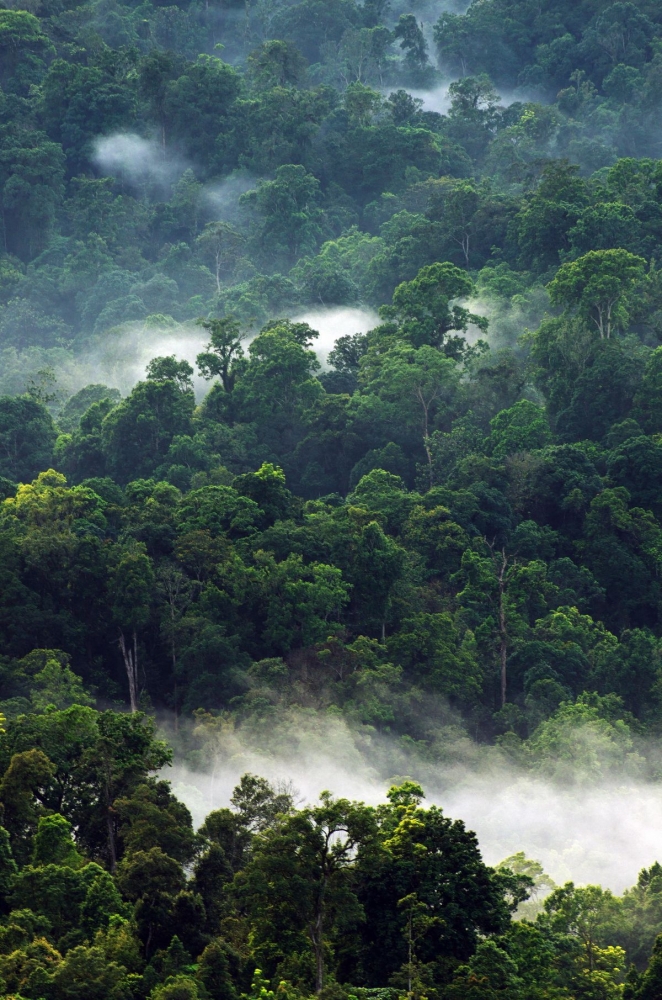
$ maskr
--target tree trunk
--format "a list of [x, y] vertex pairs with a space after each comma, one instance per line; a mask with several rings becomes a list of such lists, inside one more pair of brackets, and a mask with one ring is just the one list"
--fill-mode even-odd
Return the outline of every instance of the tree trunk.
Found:
[[428, 463], [429, 484], [431, 489], [433, 487], [434, 483], [433, 463], [431, 450], [429, 446], [429, 437], [426, 435], [423, 440]]
[[323, 988], [324, 981], [323, 946], [321, 920], [321, 913], [320, 915], [318, 937], [315, 944], [316, 978], [316, 994], [320, 994]]
[[324, 907], [325, 879], [321, 887], [316, 916], [313, 923], [309, 924], [309, 933], [313, 947], [315, 958], [315, 992], [319, 995], [323, 989], [324, 983]]
[[116, 869], [117, 861], [115, 842], [115, 838], [113, 826], [112, 807], [110, 801], [108, 786], [106, 784], [106, 817], [108, 840], [110, 859], [110, 870], [113, 875]]
[[428, 462], [430, 487], [433, 487], [433, 467], [432, 454], [429, 445], [429, 403], [427, 403], [420, 388], [417, 388], [416, 394], [423, 410], [423, 442]]
[[502, 563], [500, 568], [498, 577], [499, 589], [499, 622], [500, 644], [500, 673], [501, 707], [503, 708], [506, 702], [507, 684], [507, 640], [506, 619], [504, 599], [505, 595], [505, 576], [508, 560], [504, 549], [502, 549]]
[[128, 680], [131, 710], [132, 714], [138, 711], [138, 672], [137, 649], [137, 634], [134, 628], [131, 644], [127, 644], [123, 632], [120, 632], [119, 643], [123, 658]]
[[410, 908], [408, 926], [408, 934], [409, 938], [408, 943], [408, 996], [411, 997], [412, 991], [412, 969], [413, 955], [412, 932], [412, 912]]

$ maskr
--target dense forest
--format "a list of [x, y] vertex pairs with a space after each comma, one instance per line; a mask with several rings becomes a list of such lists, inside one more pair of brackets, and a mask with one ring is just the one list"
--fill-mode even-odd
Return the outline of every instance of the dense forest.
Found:
[[[456, 0], [68, 0], [2, 0], [0, 15], [0, 994], [14, 1000], [490, 1000], [661, 1000], [662, 870], [655, 857], [621, 896], [595, 885], [558, 885], [523, 851], [488, 867], [473, 832], [426, 799], [418, 777], [463, 762], [491, 762], [559, 785], [662, 781], [662, 7], [653, 0]], [[338, 720], [373, 764], [388, 745], [381, 805], [348, 800], [339, 787], [306, 804], [292, 784], [244, 773], [227, 807], [213, 808], [199, 828], [166, 779], [172, 760], [213, 779], [239, 741], [267, 755], [330, 720]], [[312, 313], [328, 324], [361, 314], [364, 326], [323, 351]], [[128, 362], [156, 345], [136, 382]]]

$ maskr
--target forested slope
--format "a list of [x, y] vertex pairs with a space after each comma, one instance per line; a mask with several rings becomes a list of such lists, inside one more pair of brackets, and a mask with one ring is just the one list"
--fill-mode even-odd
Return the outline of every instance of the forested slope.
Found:
[[[659, 781], [662, 667], [662, 7], [656, 2], [477, 0], [469, 7], [381, 0], [149, 2], [32, 0], [0, 11], [0, 706], [6, 720], [0, 738], [0, 977], [7, 995], [29, 999], [300, 1000], [316, 991], [329, 1000], [496, 1000], [656, 1000], [662, 987], [662, 933], [662, 871], [653, 863], [621, 899], [596, 887], [554, 889], [539, 866], [518, 854], [497, 871], [484, 866], [474, 835], [423, 801], [420, 785], [400, 777], [380, 807], [326, 797], [302, 809], [293, 789], [245, 776], [228, 809], [212, 811], [199, 833], [161, 775], [172, 753], [157, 737], [156, 719], [189, 767], [211, 772], [228, 732], [266, 750], [281, 725], [338, 718], [363, 746], [393, 745], [410, 766], [444, 767], [473, 753], [555, 781]], [[368, 331], [340, 336], [323, 365], [310, 310], [332, 323], [351, 308]], [[129, 354], [161, 342], [138, 382], [127, 390]]]

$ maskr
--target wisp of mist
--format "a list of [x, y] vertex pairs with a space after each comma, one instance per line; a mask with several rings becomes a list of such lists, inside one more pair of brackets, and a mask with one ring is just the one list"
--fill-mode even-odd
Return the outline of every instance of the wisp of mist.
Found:
[[[105, 174], [117, 177], [124, 183], [140, 192], [153, 185], [160, 190], [162, 195], [167, 196], [168, 190], [192, 164], [181, 155], [171, 150], [165, 151], [156, 139], [142, 137], [134, 133], [120, 132], [97, 138], [94, 143], [92, 159], [97, 168]], [[206, 203], [211, 216], [216, 220], [228, 220], [236, 216], [240, 195], [254, 187], [259, 179], [245, 172], [238, 171], [220, 181], [205, 184], [201, 192], [202, 200]]]
[[447, 764], [433, 764], [416, 756], [391, 738], [354, 731], [342, 718], [303, 711], [293, 711], [268, 733], [245, 732], [229, 724], [210, 753], [213, 769], [202, 773], [177, 764], [163, 776], [171, 778], [176, 794], [188, 804], [198, 825], [210, 810], [228, 805], [233, 789], [244, 772], [258, 773], [273, 782], [292, 782], [301, 802], [313, 803], [321, 791], [374, 804], [385, 801], [385, 792], [394, 779], [405, 775], [421, 782], [426, 792], [426, 803], [440, 806], [450, 818], [459, 819], [476, 832], [484, 858], [491, 865], [519, 851], [539, 861], [558, 885], [570, 880], [580, 884], [599, 884], [619, 893], [636, 882], [638, 872], [662, 857], [662, 785], [620, 775], [594, 781], [562, 784], [508, 764], [503, 757], [460, 736], [452, 758]]
[[182, 174], [188, 165], [181, 157], [169, 153], [167, 157], [158, 142], [152, 139], [147, 139], [133, 133], [115, 133], [97, 139], [94, 144], [93, 161], [98, 168], [106, 174], [118, 176], [131, 186], [140, 187], [146, 183], [154, 183], [158, 186], [166, 188]]

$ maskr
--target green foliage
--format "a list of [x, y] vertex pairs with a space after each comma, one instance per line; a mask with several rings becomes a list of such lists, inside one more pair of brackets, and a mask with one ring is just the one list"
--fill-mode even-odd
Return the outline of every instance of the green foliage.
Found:
[[629, 319], [628, 302], [633, 288], [644, 276], [645, 260], [621, 249], [591, 250], [576, 260], [562, 265], [549, 287], [551, 302], [574, 310], [586, 324], [595, 326], [601, 339], [610, 339], [612, 332], [626, 327]]
[[64, 817], [58, 814], [41, 817], [34, 839], [34, 844], [32, 862], [33, 866], [38, 867], [52, 864], [76, 869], [82, 866], [83, 860], [76, 850], [72, 836], [71, 825]]
[[456, 299], [468, 298], [473, 293], [473, 285], [468, 275], [459, 268], [448, 263], [430, 265], [422, 269], [414, 280], [400, 284], [393, 294], [393, 304], [381, 310], [382, 317], [396, 321], [402, 338], [408, 340], [416, 347], [427, 345], [442, 349], [451, 357], [462, 356], [465, 340], [459, 336], [447, 337], [453, 331], [466, 332], [470, 323], [474, 323], [485, 332], [488, 321], [451, 302]]
[[[41, 1000], [84, 997], [202, 1000], [413, 997], [533, 1000], [628, 1000], [658, 996], [660, 867], [653, 863], [621, 900], [598, 887], [547, 886], [537, 863], [516, 852], [497, 872], [484, 867], [474, 836], [424, 800], [420, 785], [404, 779], [378, 807], [332, 798], [298, 809], [295, 790], [246, 774], [226, 807], [211, 812], [199, 831], [161, 772], [174, 755], [156, 733], [156, 721], [172, 734], [180, 763], [209, 775], [209, 797], [252, 749], [292, 760], [308, 739], [339, 768], [359, 746], [381, 774], [385, 741], [397, 747], [402, 770], [497, 759], [541, 780], [589, 785], [658, 774], [655, 749], [662, 711], [662, 573], [661, 223], [662, 15], [654, 4], [483, 1], [429, 23], [430, 10], [351, 0], [168, 5], [34, 0], [0, 14], [0, 994]], [[433, 97], [449, 78], [448, 97], [435, 112]], [[351, 745], [322, 742], [334, 729]], [[541, 909], [535, 884], [552, 890]]]
[[14, 482], [31, 480], [46, 467], [50, 467], [56, 434], [51, 417], [43, 405], [25, 397], [10, 398], [3, 396], [0, 400], [0, 474]]

